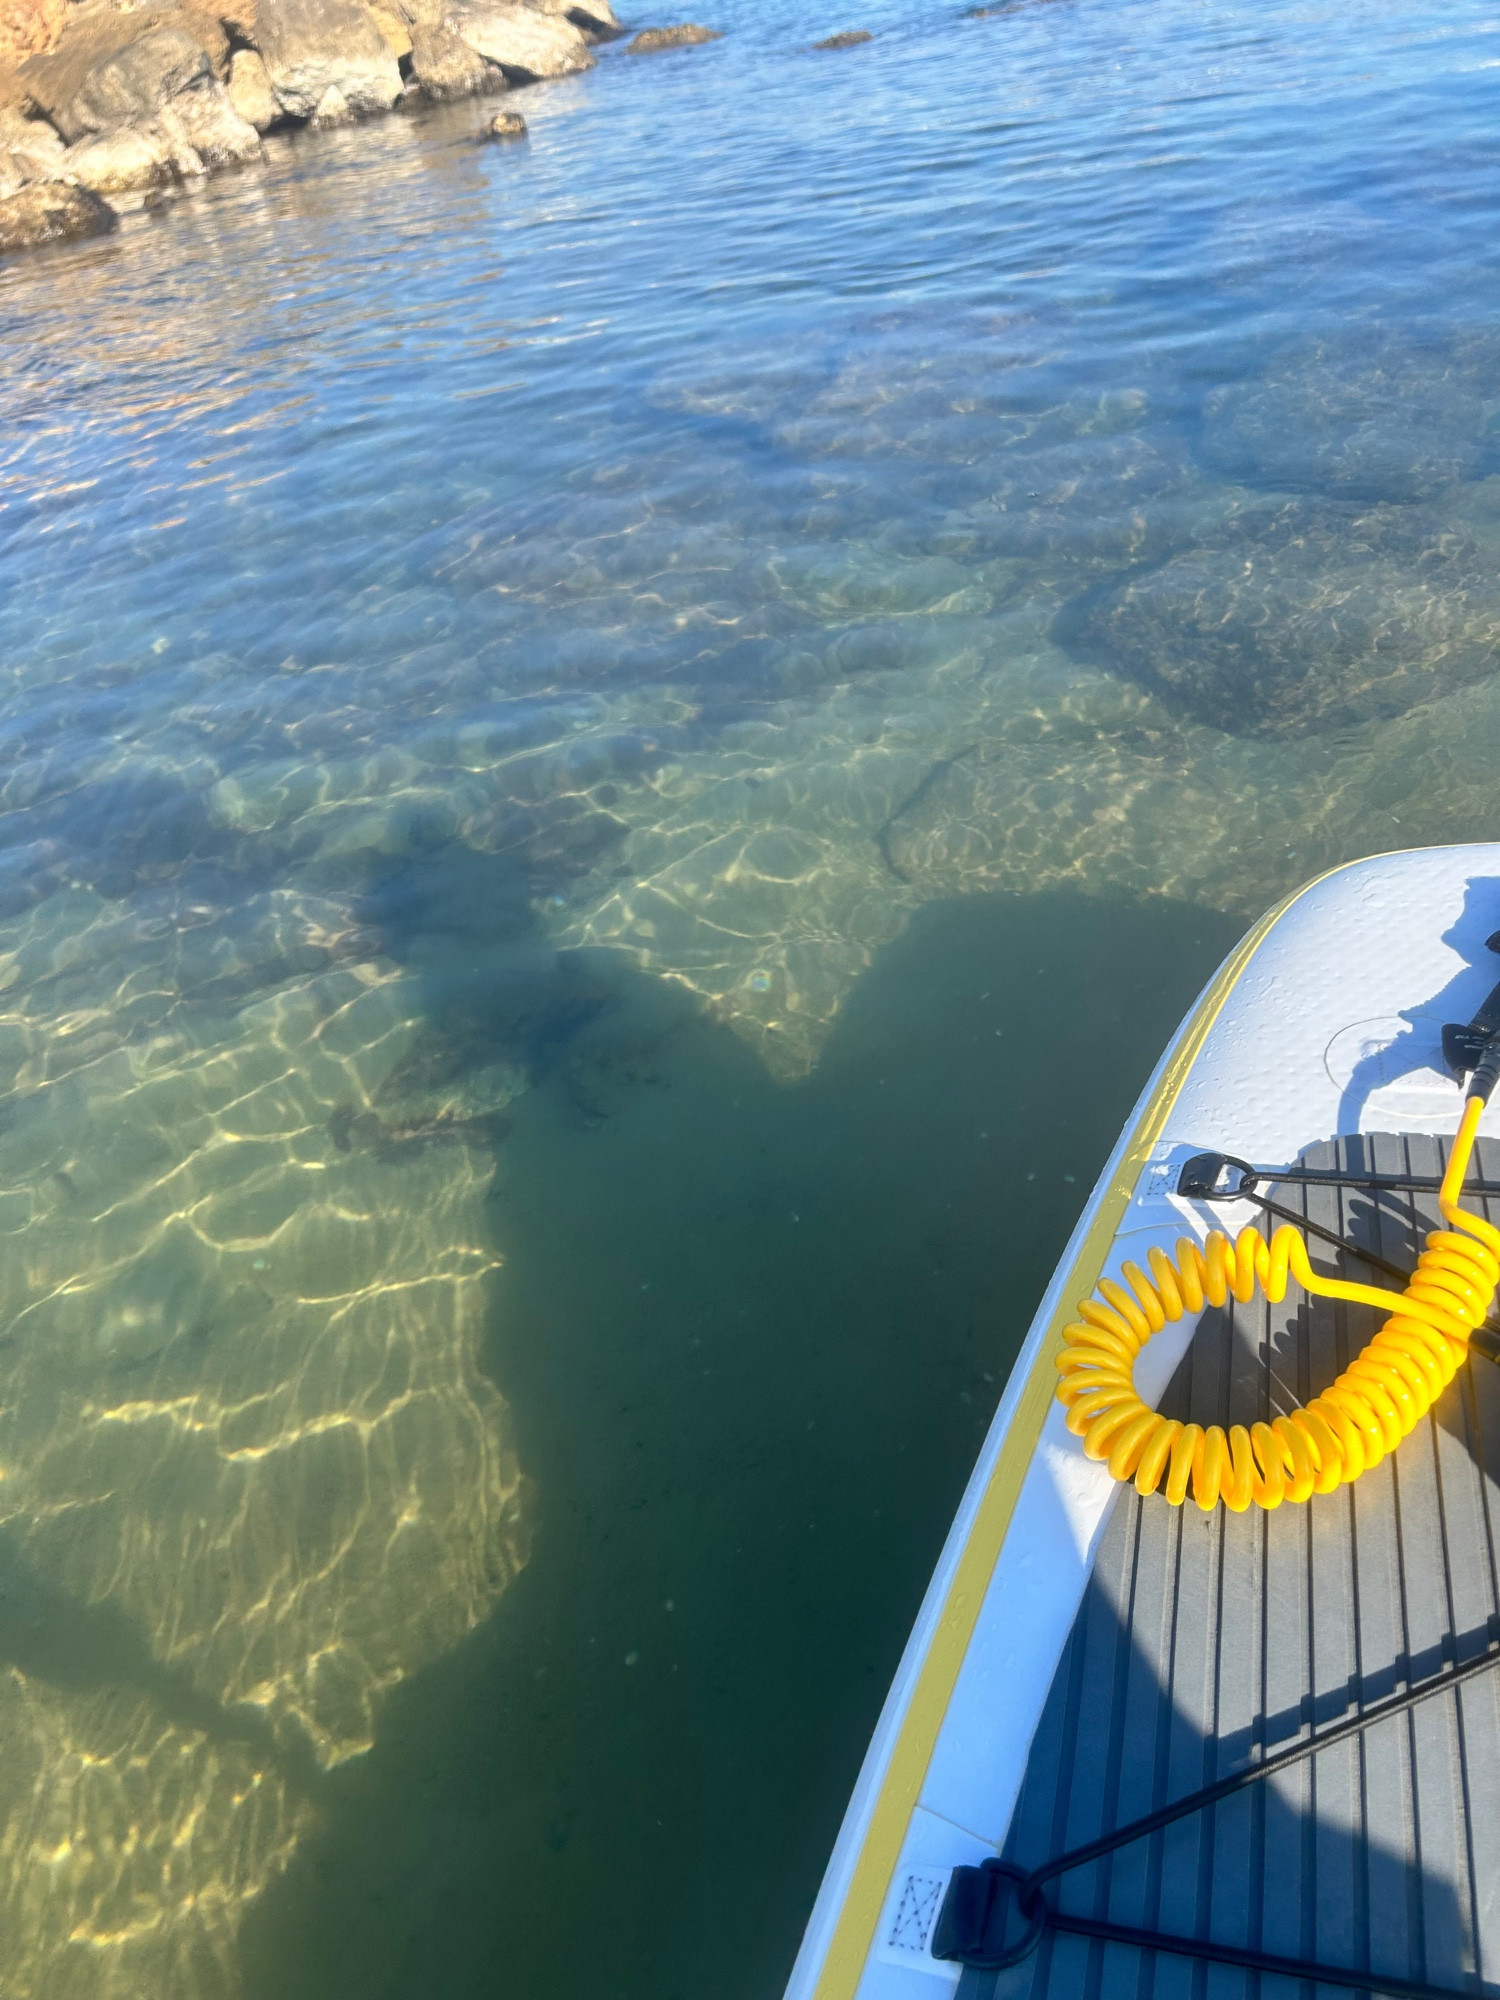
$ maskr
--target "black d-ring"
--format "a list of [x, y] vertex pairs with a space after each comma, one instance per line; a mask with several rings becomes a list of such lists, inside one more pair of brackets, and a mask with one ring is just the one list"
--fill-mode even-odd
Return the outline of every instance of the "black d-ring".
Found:
[[[1022, 1869], [999, 1859], [989, 1859], [978, 1865], [954, 1868], [929, 1948], [933, 1957], [988, 1971], [998, 1971], [1020, 1963], [1037, 1949], [1049, 1915], [1044, 1893]], [[1005, 1937], [1013, 1907], [1026, 1921], [1026, 1929], [1014, 1943], [1006, 1944]]]
[[1254, 1196], [1261, 1176], [1250, 1163], [1231, 1155], [1220, 1153], [1204, 1153], [1192, 1157], [1182, 1165], [1178, 1178], [1177, 1193], [1186, 1197], [1210, 1201], [1226, 1201]]

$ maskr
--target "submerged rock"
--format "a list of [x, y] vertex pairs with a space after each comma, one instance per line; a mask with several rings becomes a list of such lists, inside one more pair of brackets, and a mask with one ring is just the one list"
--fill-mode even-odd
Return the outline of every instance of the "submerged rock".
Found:
[[270, 83], [283, 109], [294, 118], [315, 118], [325, 124], [390, 109], [400, 98], [403, 86], [398, 62], [368, 10], [356, 0], [259, 0], [257, 37]]
[[503, 72], [482, 57], [448, 27], [417, 24], [411, 29], [413, 74], [425, 95], [435, 101], [449, 101], [508, 87]]
[[1320, 343], [1282, 358], [1261, 376], [1211, 392], [1204, 407], [1204, 450], [1211, 462], [1232, 477], [1283, 491], [1318, 491], [1334, 497], [1375, 502], [1420, 500], [1473, 473], [1483, 450], [1484, 412], [1480, 386], [1469, 377], [1461, 356], [1430, 353], [1396, 341], [1352, 343]]
[[866, 30], [840, 32], [812, 44], [814, 50], [825, 51], [838, 50], [870, 43], [873, 39], [872, 33]]
[[721, 38], [723, 33], [698, 24], [687, 23], [675, 26], [646, 29], [637, 34], [628, 46], [627, 53], [647, 53], [676, 47], [700, 45]]
[[1492, 551], [1462, 524], [1416, 508], [1388, 505], [1370, 508], [1293, 501], [1240, 514], [1187, 550], [1080, 600], [1059, 617], [1054, 634], [1076, 657], [1127, 676], [1212, 726], [1241, 735], [1292, 735], [1396, 717], [1418, 704], [1485, 678], [1500, 665], [1500, 581]]
[[517, 80], [530, 81], [573, 74], [591, 67], [594, 60], [583, 32], [565, 17], [539, 13], [529, 7], [500, 0], [450, 0], [444, 11], [444, 25], [479, 55]]
[[91, 189], [58, 182], [36, 182], [0, 200], [0, 254], [77, 237], [107, 233], [118, 225], [117, 213]]
[[262, 58], [255, 50], [241, 49], [234, 54], [227, 88], [230, 102], [237, 115], [259, 133], [264, 133], [277, 123], [282, 114]]

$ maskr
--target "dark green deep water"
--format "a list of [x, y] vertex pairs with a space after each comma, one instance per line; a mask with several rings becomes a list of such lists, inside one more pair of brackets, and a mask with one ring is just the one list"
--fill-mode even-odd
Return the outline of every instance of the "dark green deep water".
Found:
[[[294, 142], [118, 235], [0, 267], [0, 1991], [50, 2000], [775, 2000], [918, 1598], [1037, 1297], [1134, 1097], [1194, 994], [1258, 911], [1319, 867], [1373, 849], [1500, 834], [1500, 365], [1495, 21], [1466, 0], [1437, 12], [1295, 0], [1036, 0], [990, 13], [877, 0], [861, 15], [716, 0], [723, 41], [528, 92], [526, 147], [479, 148], [474, 105]], [[862, 22], [872, 43], [826, 56], [807, 43]]]

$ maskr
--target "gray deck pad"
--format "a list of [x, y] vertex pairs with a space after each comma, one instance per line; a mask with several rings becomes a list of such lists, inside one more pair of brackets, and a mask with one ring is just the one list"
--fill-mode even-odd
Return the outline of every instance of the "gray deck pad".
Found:
[[[1046, 1705], [1005, 1852], [1028, 1871], [1500, 1642], [1500, 1368], [1476, 1356], [1409, 1440], [1355, 1484], [1304, 1505], [1208, 1515], [1122, 1490]], [[1051, 1884], [1056, 1908], [1121, 1924], [1342, 1967], [1430, 1983], [1469, 1992], [1500, 1989], [1500, 1669], [1496, 1668]], [[1267, 1419], [1325, 1387], [1375, 1331], [1375, 1310], [1306, 1298], [1294, 1289], [1278, 1308], [1254, 1303], [1206, 1314], [1161, 1407], [1206, 1424]], [[1002, 1974], [966, 1972], [960, 2000], [1290, 2000], [1310, 1983], [1049, 1931], [1032, 1958]], [[1434, 1195], [1282, 1186], [1273, 1196], [1409, 1270], [1426, 1230], [1441, 1223]], [[1309, 1151], [1305, 1166], [1370, 1174], [1439, 1175], [1446, 1149], [1433, 1139], [1371, 1136]], [[1314, 1237], [1314, 1267], [1366, 1282], [1386, 1281]], [[1500, 1147], [1492, 1142], [1476, 1154], [1477, 1177], [1500, 1184]], [[1500, 1197], [1469, 1202], [1500, 1224]]]

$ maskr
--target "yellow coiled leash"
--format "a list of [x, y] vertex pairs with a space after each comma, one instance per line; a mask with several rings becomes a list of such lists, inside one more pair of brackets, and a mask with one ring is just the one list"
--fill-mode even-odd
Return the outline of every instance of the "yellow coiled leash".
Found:
[[[1146, 1496], [1162, 1486], [1170, 1504], [1182, 1505], [1190, 1483], [1199, 1508], [1275, 1508], [1284, 1500], [1300, 1502], [1360, 1477], [1414, 1429], [1465, 1360], [1471, 1331], [1487, 1318], [1500, 1282], [1500, 1229], [1458, 1206], [1488, 1090], [1469, 1096], [1441, 1186], [1438, 1203], [1450, 1229], [1432, 1231], [1404, 1294], [1323, 1278], [1312, 1270], [1302, 1236], [1285, 1224], [1268, 1241], [1251, 1225], [1233, 1239], [1215, 1229], [1201, 1247], [1190, 1238], [1178, 1241], [1175, 1262], [1157, 1247], [1149, 1251], [1151, 1278], [1133, 1262], [1122, 1266], [1126, 1286], [1104, 1279], [1065, 1331], [1057, 1395], [1087, 1454]], [[1397, 1309], [1334, 1384], [1306, 1405], [1267, 1424], [1201, 1427], [1163, 1418], [1144, 1403], [1134, 1387], [1133, 1364], [1142, 1347], [1167, 1323], [1232, 1297], [1247, 1304], [1257, 1285], [1272, 1304], [1282, 1301], [1290, 1278], [1315, 1295]]]

